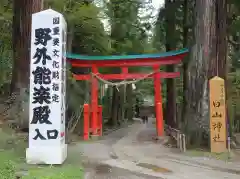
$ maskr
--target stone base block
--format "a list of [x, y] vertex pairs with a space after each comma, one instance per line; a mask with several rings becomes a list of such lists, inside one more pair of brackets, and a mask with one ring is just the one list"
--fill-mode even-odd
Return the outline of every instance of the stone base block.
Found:
[[45, 146], [41, 147], [37, 146], [33, 146], [29, 148], [26, 149], [26, 162], [29, 164], [46, 164], [48, 165], [61, 164], [66, 160], [67, 156], [67, 144], [62, 144], [64, 145], [56, 146]]

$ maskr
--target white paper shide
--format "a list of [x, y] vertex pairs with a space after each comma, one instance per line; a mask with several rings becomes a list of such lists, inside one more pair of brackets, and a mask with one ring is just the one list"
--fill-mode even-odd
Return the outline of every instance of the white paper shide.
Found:
[[32, 15], [31, 55], [30, 82], [29, 131], [29, 147], [26, 152], [27, 163], [36, 164], [62, 164], [67, 156], [67, 146], [65, 143], [65, 107], [66, 85], [66, 38], [67, 26], [63, 16], [59, 13], [50, 9], [46, 10]]

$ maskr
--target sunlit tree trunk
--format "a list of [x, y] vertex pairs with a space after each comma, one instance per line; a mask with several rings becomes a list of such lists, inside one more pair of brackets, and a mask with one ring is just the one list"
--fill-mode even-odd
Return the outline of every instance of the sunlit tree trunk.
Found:
[[13, 3], [13, 32], [12, 36], [13, 40], [12, 39], [13, 47], [13, 53], [14, 63], [12, 73], [11, 91], [13, 92], [14, 91], [21, 88], [27, 88], [29, 83], [29, 79], [30, 57], [30, 52], [31, 30], [31, 17], [33, 13], [41, 11], [43, 7], [43, 0], [14, 0]]

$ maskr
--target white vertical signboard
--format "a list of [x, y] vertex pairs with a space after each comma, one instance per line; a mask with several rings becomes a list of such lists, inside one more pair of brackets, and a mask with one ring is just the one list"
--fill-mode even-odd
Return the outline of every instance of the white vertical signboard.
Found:
[[50, 9], [31, 15], [32, 17], [31, 53], [30, 82], [29, 131], [29, 147], [26, 151], [26, 155], [27, 163], [34, 164], [62, 164], [67, 156], [67, 146], [65, 143], [65, 111], [66, 77], [66, 23], [63, 16], [59, 13]]

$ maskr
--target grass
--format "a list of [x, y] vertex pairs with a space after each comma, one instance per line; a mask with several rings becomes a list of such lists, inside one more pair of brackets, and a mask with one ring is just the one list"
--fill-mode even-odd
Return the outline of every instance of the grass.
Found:
[[27, 145], [24, 141], [22, 136], [18, 136], [11, 131], [4, 131], [0, 128], [0, 179], [17, 179], [15, 178], [23, 179], [83, 179], [83, 170], [81, 167], [80, 163], [75, 163], [77, 162], [71, 164], [71, 161], [68, 161], [64, 164], [60, 166], [33, 165], [27, 165], [25, 162], [25, 150]]
[[62, 167], [42, 167], [34, 168], [30, 169], [28, 175], [24, 176], [23, 179], [34, 179], [32, 178], [39, 179], [79, 179], [83, 178], [83, 172], [80, 167], [73, 166], [69, 164], [68, 166], [67, 164]]

